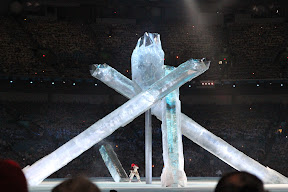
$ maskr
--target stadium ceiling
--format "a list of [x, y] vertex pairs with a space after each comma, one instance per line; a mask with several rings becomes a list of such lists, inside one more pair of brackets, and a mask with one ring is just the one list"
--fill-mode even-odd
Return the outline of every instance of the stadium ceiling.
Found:
[[282, 6], [288, 7], [288, 0], [252, 0], [254, 1], [248, 0], [21, 0], [21, 2], [37, 1], [43, 5], [54, 6], [66, 6], [68, 7], [80, 5], [91, 5], [104, 7], [109, 6], [138, 6], [136, 7], [142, 6], [169, 7], [173, 6], [174, 7], [180, 5], [185, 3], [183, 2], [195, 1], [198, 5], [202, 7], [208, 6], [216, 6], [220, 9], [229, 10], [243, 10], [251, 7], [257, 5], [264, 5], [269, 6], [273, 5]]
[[282, 8], [280, 9], [288, 10], [288, 1], [286, 0], [229, 0], [0, 0], [0, 13], [4, 13], [7, 8], [14, 2], [22, 3], [22, 6], [32, 5], [52, 7], [77, 7], [84, 6], [88, 7], [109, 8], [130, 7], [142, 7], [173, 8], [177, 8], [182, 9], [184, 5], [190, 2], [192, 4], [196, 3], [200, 11], [205, 12], [210, 12], [210, 10], [215, 10], [215, 7], [217, 7], [217, 12], [226, 14], [235, 13], [246, 13], [254, 9], [257, 10], [268, 10]]

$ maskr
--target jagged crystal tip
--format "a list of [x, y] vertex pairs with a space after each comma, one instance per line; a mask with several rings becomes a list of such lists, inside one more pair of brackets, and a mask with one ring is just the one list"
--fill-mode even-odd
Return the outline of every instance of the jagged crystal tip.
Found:
[[160, 38], [160, 35], [156, 33], [148, 33], [146, 32], [138, 41], [134, 50], [131, 57], [131, 62], [132, 80], [139, 85], [142, 89], [146, 89], [155, 82], [164, 76], [164, 52], [162, 49]]

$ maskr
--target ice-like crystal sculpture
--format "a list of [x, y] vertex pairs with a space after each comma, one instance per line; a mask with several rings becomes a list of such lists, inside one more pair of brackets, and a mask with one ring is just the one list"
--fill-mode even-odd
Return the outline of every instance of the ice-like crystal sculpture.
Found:
[[[177, 187], [181, 186], [182, 187], [186, 186], [187, 182], [187, 178], [184, 169], [183, 145], [182, 142], [181, 119], [181, 107], [179, 97], [179, 89], [177, 89], [172, 92], [162, 99], [162, 139], [163, 155], [164, 167], [162, 171], [161, 178], [161, 184], [165, 187], [170, 186]], [[165, 66], [165, 75], [169, 74], [174, 68], [170, 66]]]
[[[123, 94], [124, 92], [124, 96], [131, 98], [136, 95], [135, 94], [135, 93], [139, 93], [143, 90], [138, 86], [138, 84], [132, 81], [125, 76], [123, 75], [119, 75], [119, 72], [117, 71], [113, 68], [106, 64], [101, 64], [103, 65], [92, 65], [91, 68], [90, 72], [92, 76], [99, 79], [99, 80], [107, 82], [107, 85], [112, 88], [113, 88], [113, 85], [118, 84], [120, 89]], [[121, 91], [119, 90], [115, 90], [118, 92]], [[123, 84], [124, 85], [119, 85], [119, 84]], [[97, 78], [96, 76], [97, 74]]]
[[136, 82], [143, 90], [147, 89], [151, 85], [158, 80], [163, 77], [164, 73], [164, 52], [162, 49], [160, 38], [160, 35], [156, 33], [148, 33], [146, 32], [138, 41], [136, 46], [132, 54], [131, 59], [132, 77], [132, 81]]
[[[181, 112], [181, 120], [182, 134], [192, 141], [194, 142], [232, 167], [240, 171], [247, 171], [252, 173], [256, 175], [266, 183], [288, 183], [288, 178], [277, 172], [276, 171], [262, 165], [235, 148], [220, 138], [216, 136], [197, 123], [187, 116]], [[121, 90], [129, 89], [128, 85], [126, 86], [125, 82], [115, 82], [116, 84], [109, 86], [111, 87], [119, 92], [120, 94], [125, 95]], [[162, 120], [162, 110], [161, 106], [158, 102], [152, 109], [152, 113], [160, 120]], [[103, 72], [101, 75], [95, 74], [95, 77], [103, 82], [108, 85], [110, 80], [102, 78], [101, 77], [106, 75]], [[128, 98], [132, 98], [139, 93], [137, 92], [133, 92], [134, 88], [129, 91], [130, 95]], [[119, 71], [116, 76], [123, 76]], [[195, 73], [195, 76], [201, 75], [199, 73]]]
[[101, 155], [103, 160], [109, 171], [115, 182], [120, 182], [127, 181], [129, 180], [127, 175], [120, 162], [115, 152], [110, 144], [105, 144], [100, 147], [99, 151]]
[[50, 154], [37, 161], [33, 165], [29, 166], [23, 170], [29, 184], [30, 185], [37, 185], [50, 175], [58, 170], [74, 159], [97, 143], [111, 134], [120, 127], [125, 125], [152, 107], [153, 103], [154, 104], [165, 96], [170, 92], [181, 86], [195, 76], [195, 72], [199, 71], [203, 72], [209, 68], [203, 63], [199, 63], [191, 60], [174, 69], [170, 74], [159, 80], [152, 85], [147, 90], [142, 92], [106, 116], [92, 125], [84, 131], [60, 147]]
[[[151, 85], [158, 80], [164, 76], [164, 68], [163, 70], [164, 62], [164, 52], [161, 46], [160, 35], [156, 33], [149, 33], [145, 32], [143, 36], [139, 39], [133, 52], [131, 57], [132, 81], [136, 83], [144, 90], [145, 90]], [[152, 122], [151, 108], [145, 114], [145, 176], [147, 185], [152, 183]]]
[[242, 152], [238, 150], [223, 140], [219, 137], [216, 136], [207, 130], [184, 114], [183, 113], [181, 117], [182, 121], [182, 134], [214, 155], [225, 162], [229, 165], [237, 170], [242, 171], [246, 171], [254, 174], [260, 178], [263, 182], [268, 183], [280, 183], [285, 184], [283, 183], [288, 183], [288, 178], [273, 170], [268, 167], [265, 167], [258, 162], [246, 155]]

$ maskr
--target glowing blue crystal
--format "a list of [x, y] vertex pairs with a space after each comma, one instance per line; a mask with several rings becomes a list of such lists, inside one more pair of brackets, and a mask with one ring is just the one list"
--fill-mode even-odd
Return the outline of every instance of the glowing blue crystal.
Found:
[[[184, 169], [183, 145], [182, 142], [181, 119], [181, 107], [179, 97], [179, 89], [177, 89], [172, 92], [168, 94], [165, 98], [162, 99], [162, 135], [163, 155], [164, 167], [161, 176], [161, 180], [162, 186], [172, 186], [176, 187], [180, 186], [182, 187], [186, 186], [187, 182], [187, 178]], [[165, 66], [165, 75], [168, 75], [175, 67]]]

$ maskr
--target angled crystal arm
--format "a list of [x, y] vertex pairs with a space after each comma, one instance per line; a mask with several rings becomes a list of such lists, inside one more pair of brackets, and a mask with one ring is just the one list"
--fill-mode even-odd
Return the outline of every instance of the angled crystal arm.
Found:
[[39, 160], [32, 165], [27, 167], [23, 170], [29, 184], [32, 185], [37, 185], [50, 175], [58, 170], [87, 150], [97, 143], [113, 133], [116, 130], [120, 127], [125, 125], [149, 109], [158, 101], [170, 92], [181, 86], [194, 76], [195, 64], [189, 62], [179, 66], [179, 67], [163, 78], [151, 85], [147, 90], [140, 93], [132, 99], [128, 101], [118, 108], [92, 125], [84, 131], [57, 149], [55, 151]]
[[111, 175], [115, 182], [121, 182], [128, 181], [128, 177], [127, 174], [117, 156], [117, 155], [110, 144], [103, 144], [99, 149], [99, 151], [105, 164], [109, 171]]
[[[253, 173], [263, 180], [266, 183], [288, 183], [288, 179], [284, 176], [277, 172], [267, 167], [265, 167], [256, 161], [249, 157], [226, 142], [213, 134], [200, 125], [184, 114], [182, 112], [181, 117], [182, 134], [214, 155], [236, 169], [246, 171]], [[162, 111], [160, 105], [156, 105], [152, 108], [152, 112], [160, 121], [162, 118]], [[125, 94], [120, 90], [125, 90], [125, 82], [116, 82], [111, 86], [114, 90], [116, 87], [123, 96]], [[134, 93], [134, 96], [138, 93], [134, 92], [135, 88], [130, 90], [130, 93]], [[105, 79], [104, 84], [108, 83], [110, 79]], [[118, 71], [117, 76], [123, 76]], [[127, 97], [131, 99], [133, 96], [131, 97]], [[129, 86], [126, 87], [129, 88]], [[226, 152], [229, 151], [229, 153]]]
[[138, 84], [132, 81], [125, 76], [121, 74], [120, 76], [118, 71], [106, 64], [93, 64], [90, 71], [91, 75], [96, 78], [103, 82], [107, 82], [105, 84], [114, 89], [113, 86], [113, 85], [117, 83], [119, 85], [115, 89], [118, 93], [124, 93], [124, 96], [130, 98], [134, 97], [135, 93], [139, 94], [142, 90], [138, 85]]
[[181, 117], [182, 121], [182, 133], [188, 138], [205, 149], [219, 158], [237, 170], [242, 171], [247, 171], [252, 173], [256, 175], [260, 178], [266, 183], [288, 183], [288, 179], [284, 176], [274, 170], [269, 168], [270, 167], [265, 167], [258, 162], [246, 155], [229, 144], [219, 137], [216, 136], [204, 128], [200, 125], [184, 114], [183, 113]]
[[[119, 93], [123, 95], [128, 98], [131, 98], [140, 93], [142, 89], [138, 85], [138, 84], [132, 81], [125, 76], [120, 73], [113, 68], [106, 64], [93, 64], [90, 71], [91, 75], [104, 83]], [[188, 64], [189, 62], [192, 66], [191, 75], [191, 79], [195, 78], [205, 72], [209, 67], [210, 63], [209, 61], [205, 61], [205, 59], [199, 60], [195, 59], [191, 59], [187, 61], [183, 64]]]

